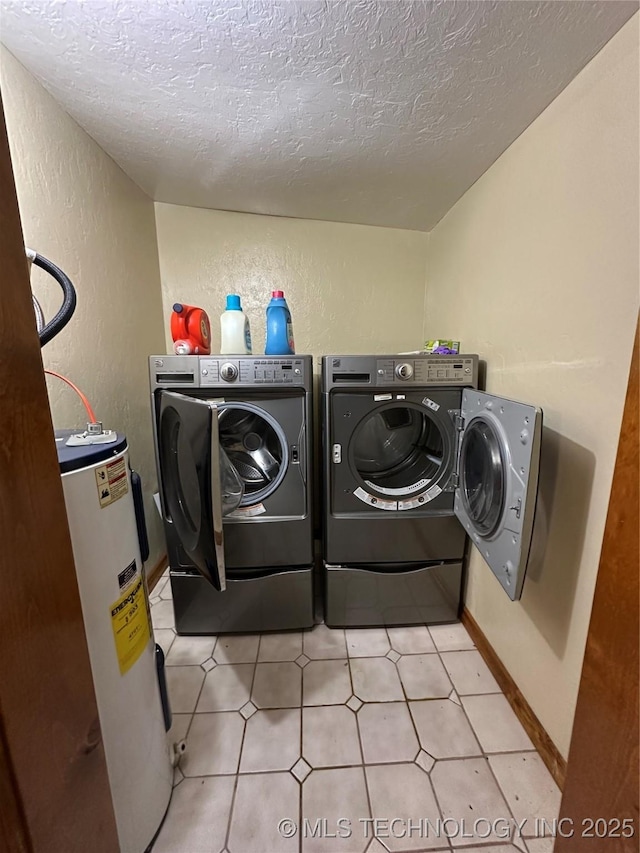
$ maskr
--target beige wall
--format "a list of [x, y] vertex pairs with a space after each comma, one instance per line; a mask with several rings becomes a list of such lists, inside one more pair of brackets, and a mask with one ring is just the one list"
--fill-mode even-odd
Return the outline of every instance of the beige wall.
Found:
[[[418, 349], [422, 343], [427, 235], [419, 232], [336, 223], [207, 210], [156, 203], [156, 216], [166, 329], [173, 302], [182, 301], [202, 307], [209, 313], [212, 326], [212, 351], [220, 351], [219, 315], [224, 309], [226, 294], [237, 292], [250, 319], [254, 354], [264, 352], [266, 307], [272, 289], [283, 289], [292, 313], [297, 352], [314, 354], [379, 352]], [[171, 352], [171, 338], [167, 336], [167, 348]]]
[[467, 605], [562, 753], [567, 755], [606, 514], [638, 308], [638, 18], [637, 14], [470, 190], [430, 234], [427, 282], [427, 333], [460, 337], [467, 351], [480, 353], [487, 362], [487, 390], [542, 406], [546, 426], [543, 446], [542, 503], [538, 509], [537, 536], [549, 530], [545, 555], [534, 557], [521, 603], [512, 605], [476, 551], [472, 550]]
[[[149, 562], [152, 566], [164, 549], [158, 515], [150, 500], [155, 483], [146, 355], [163, 347], [164, 341], [153, 202], [143, 193], [5, 49], [1, 48], [1, 85], [25, 242], [65, 270], [77, 288], [78, 308], [68, 327], [43, 350], [44, 365], [69, 377], [87, 394], [104, 425], [126, 432], [130, 446], [132, 463], [142, 476], [146, 493], [146, 508], [152, 551]], [[57, 379], [47, 379], [55, 427], [81, 426], [87, 419], [75, 393]], [[60, 288], [44, 272], [33, 268], [32, 283], [49, 319], [60, 305]]]

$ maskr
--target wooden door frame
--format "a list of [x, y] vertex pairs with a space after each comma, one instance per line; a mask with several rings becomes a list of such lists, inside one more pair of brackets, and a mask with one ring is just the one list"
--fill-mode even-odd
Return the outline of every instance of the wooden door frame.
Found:
[[0, 573], [0, 848], [14, 853], [87, 853], [111, 853], [119, 848], [99, 722], [40, 349], [2, 105], [0, 97], [0, 257], [2, 264], [2, 294], [0, 298], [0, 406], [3, 414], [0, 435], [0, 541], [3, 545]]
[[[564, 823], [555, 845], [555, 853], [634, 853], [638, 850], [639, 836], [638, 728], [639, 722], [639, 576], [640, 554], [638, 523], [639, 515], [639, 345], [637, 329], [605, 530], [573, 728], [560, 816]], [[600, 825], [606, 837], [598, 837], [590, 823], [598, 819], [606, 821], [631, 820], [635, 833], [628, 838], [620, 837], [623, 831], [610, 823]]]

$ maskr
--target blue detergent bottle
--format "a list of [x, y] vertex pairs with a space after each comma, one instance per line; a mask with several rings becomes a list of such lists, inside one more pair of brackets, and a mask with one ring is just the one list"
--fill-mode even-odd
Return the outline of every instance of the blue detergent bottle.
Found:
[[282, 290], [274, 290], [272, 294], [272, 298], [266, 310], [267, 322], [265, 355], [290, 355], [295, 354], [295, 348], [291, 315]]

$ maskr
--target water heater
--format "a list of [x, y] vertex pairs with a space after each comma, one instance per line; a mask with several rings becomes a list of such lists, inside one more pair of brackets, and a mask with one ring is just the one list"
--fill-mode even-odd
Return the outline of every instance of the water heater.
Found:
[[172, 764], [165, 724], [170, 716], [161, 694], [139, 535], [145, 529], [140, 509], [136, 512], [126, 437], [112, 432], [109, 443], [82, 443], [81, 430], [56, 431], [57, 449], [92, 672], [121, 853], [144, 853], [156, 834], [168, 808], [172, 787]]

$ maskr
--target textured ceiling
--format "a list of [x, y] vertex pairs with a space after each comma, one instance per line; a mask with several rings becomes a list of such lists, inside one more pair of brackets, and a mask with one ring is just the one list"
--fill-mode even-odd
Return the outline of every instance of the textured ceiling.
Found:
[[429, 230], [638, 8], [633, 2], [500, 2], [332, 0], [241, 0], [1, 0], [0, 34], [3, 42], [138, 184], [156, 200], [194, 206]]

